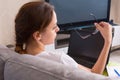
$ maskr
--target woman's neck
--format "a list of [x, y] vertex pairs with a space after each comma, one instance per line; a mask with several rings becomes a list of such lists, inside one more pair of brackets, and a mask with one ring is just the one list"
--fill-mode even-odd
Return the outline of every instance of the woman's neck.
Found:
[[31, 42], [31, 43], [26, 45], [26, 51], [27, 53], [32, 55], [36, 55], [40, 53], [45, 50], [45, 45], [41, 43], [40, 44], [34, 43], [36, 42]]

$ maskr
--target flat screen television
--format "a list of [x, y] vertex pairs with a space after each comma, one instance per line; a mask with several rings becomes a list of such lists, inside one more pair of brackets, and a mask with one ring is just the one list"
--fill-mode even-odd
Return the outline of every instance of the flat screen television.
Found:
[[103, 21], [109, 21], [110, 10], [110, 6], [111, 0], [45, 0], [48, 2], [53, 5], [54, 5], [58, 20], [58, 26], [59, 26], [61, 30], [67, 30], [77, 28], [81, 28], [90, 27], [92, 26], [88, 26], [86, 25], [91, 25], [95, 22], [98, 21], [96, 22]]

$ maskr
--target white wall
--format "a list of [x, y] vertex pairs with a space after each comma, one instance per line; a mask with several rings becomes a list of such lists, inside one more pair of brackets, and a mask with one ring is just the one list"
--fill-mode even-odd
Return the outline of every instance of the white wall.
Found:
[[110, 18], [114, 20], [115, 23], [120, 24], [120, 11], [119, 6], [120, 8], [120, 0], [111, 0], [111, 13], [110, 11], [111, 15]]
[[6, 44], [4, 45], [9, 44], [14, 44], [15, 41], [14, 36], [15, 38], [14, 31], [14, 20], [17, 13], [20, 7], [25, 3], [30, 1], [34, 1], [32, 0], [0, 0], [0, 44]]

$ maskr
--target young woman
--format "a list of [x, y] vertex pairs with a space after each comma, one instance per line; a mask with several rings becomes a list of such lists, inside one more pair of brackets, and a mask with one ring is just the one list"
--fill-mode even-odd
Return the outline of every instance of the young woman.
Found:
[[82, 69], [92, 72], [101, 74], [103, 71], [105, 67], [106, 62], [108, 55], [111, 43], [112, 37], [112, 28], [109, 24], [105, 22], [95, 23], [96, 28], [99, 30], [103, 37], [105, 42], [104, 45], [104, 46], [97, 61], [93, 67], [92, 68], [92, 69], [87, 68], [77, 63], [70, 57], [64, 53], [53, 52], [49, 52], [45, 51], [45, 45], [47, 45], [53, 43], [56, 37], [57, 32], [59, 31], [59, 27], [57, 25], [57, 19], [56, 14], [54, 10], [53, 6], [43, 1], [39, 1], [41, 2], [30, 2], [23, 5], [17, 15], [15, 20], [15, 24], [16, 42], [16, 46], [15, 51], [19, 53], [20, 54], [28, 54], [40, 57], [45, 58], [56, 61], [65, 65], [66, 65]]

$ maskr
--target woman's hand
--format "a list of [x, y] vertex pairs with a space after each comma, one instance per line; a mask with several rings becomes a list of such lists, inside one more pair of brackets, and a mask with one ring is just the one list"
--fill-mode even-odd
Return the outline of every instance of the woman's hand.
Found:
[[101, 22], [99, 23], [95, 23], [96, 28], [99, 30], [103, 37], [105, 41], [110, 42], [112, 41], [112, 27], [109, 23], [105, 22]]

